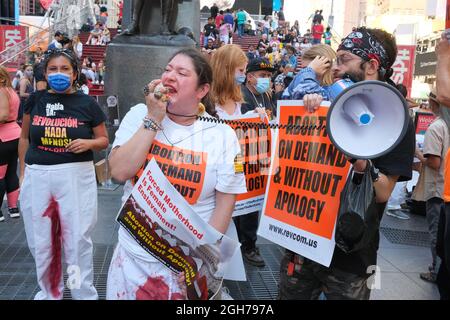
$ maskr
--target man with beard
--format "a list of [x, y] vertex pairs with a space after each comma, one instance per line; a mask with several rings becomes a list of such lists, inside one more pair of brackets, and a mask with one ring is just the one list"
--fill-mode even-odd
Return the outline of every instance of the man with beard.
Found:
[[[413, 124], [410, 120], [407, 131], [402, 141], [390, 152], [370, 162], [366, 160], [350, 159], [355, 173], [348, 179], [361, 178], [368, 166], [373, 183], [374, 197], [366, 212], [373, 219], [368, 222], [364, 232], [365, 237], [355, 237], [349, 245], [361, 249], [347, 253], [336, 246], [331, 263], [328, 268], [292, 252], [287, 251], [281, 263], [280, 270], [280, 289], [279, 294], [281, 299], [317, 299], [322, 291], [328, 299], [369, 299], [371, 287], [370, 277], [377, 264], [377, 253], [379, 242], [379, 226], [386, 204], [397, 181], [405, 181], [411, 179], [412, 173], [412, 166], [415, 148], [415, 137]], [[394, 36], [380, 29], [370, 29], [362, 27], [357, 29], [344, 39], [338, 49], [336, 62], [332, 68], [335, 81], [349, 76], [353, 81], [374, 80], [383, 81], [395, 86], [390, 79], [393, 73], [392, 66], [396, 60], [397, 48]], [[322, 97], [316, 94], [304, 96], [305, 106], [311, 111], [315, 110], [320, 104]]]

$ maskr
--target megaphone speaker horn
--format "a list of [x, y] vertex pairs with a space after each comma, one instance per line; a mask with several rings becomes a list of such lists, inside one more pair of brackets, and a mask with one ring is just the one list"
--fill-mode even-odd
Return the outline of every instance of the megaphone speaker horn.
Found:
[[329, 109], [327, 117], [327, 132], [334, 145], [347, 156], [356, 159], [371, 159], [379, 157], [391, 151], [403, 139], [408, 127], [409, 116], [407, 102], [398, 90], [392, 86], [383, 82], [370, 80], [356, 83], [341, 82], [334, 85], [334, 98]]

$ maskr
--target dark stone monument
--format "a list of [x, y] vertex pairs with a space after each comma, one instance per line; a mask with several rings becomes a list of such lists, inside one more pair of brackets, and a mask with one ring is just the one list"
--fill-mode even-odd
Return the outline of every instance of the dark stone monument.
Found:
[[[132, 106], [144, 102], [143, 87], [154, 79], [159, 79], [170, 57], [181, 48], [196, 46], [196, 42], [200, 34], [200, 0], [145, 1], [141, 0], [125, 0], [123, 12], [123, 33], [114, 38], [107, 48], [106, 63], [107, 71], [105, 75], [105, 95], [117, 95], [119, 104], [119, 118], [122, 119]], [[137, 30], [125, 31], [133, 26], [133, 19], [137, 18], [133, 13], [133, 7], [136, 3], [140, 6]], [[174, 11], [163, 18], [161, 3], [170, 2], [169, 7]]]

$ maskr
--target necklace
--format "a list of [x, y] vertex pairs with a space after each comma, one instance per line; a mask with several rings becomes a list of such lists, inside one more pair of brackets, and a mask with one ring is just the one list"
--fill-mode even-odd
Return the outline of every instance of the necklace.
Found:
[[209, 127], [205, 128], [202, 127], [200, 130], [194, 132], [186, 137], [183, 138], [175, 142], [170, 141], [170, 140], [166, 135], [163, 129], [162, 131], [161, 131], [163, 135], [167, 141], [172, 147], [181, 142], [186, 140], [191, 137], [199, 133], [208, 129], [210, 129], [218, 125], [216, 124]]
[[249, 91], [252, 95], [254, 99], [257, 106], [262, 107], [265, 109], [266, 109], [266, 105], [264, 99], [264, 94], [265, 93], [261, 94], [262, 100], [262, 104], [258, 102], [257, 98], [256, 97], [253, 92], [249, 89], [248, 89]]

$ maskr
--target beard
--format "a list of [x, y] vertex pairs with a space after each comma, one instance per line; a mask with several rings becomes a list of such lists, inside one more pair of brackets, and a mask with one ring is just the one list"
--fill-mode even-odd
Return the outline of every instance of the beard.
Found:
[[343, 76], [343, 78], [347, 78], [356, 83], [356, 82], [360, 82], [365, 80], [364, 70], [353, 70], [351, 71], [347, 71]]

